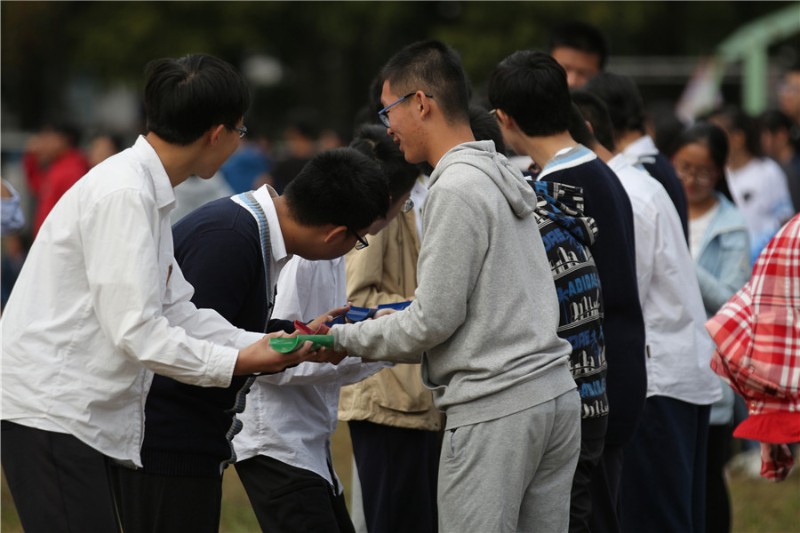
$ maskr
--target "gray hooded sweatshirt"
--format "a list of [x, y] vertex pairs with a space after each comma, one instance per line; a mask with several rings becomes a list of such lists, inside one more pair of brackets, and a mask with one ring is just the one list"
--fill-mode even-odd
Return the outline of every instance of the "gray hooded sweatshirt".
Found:
[[517, 169], [495, 150], [492, 141], [462, 143], [444, 154], [432, 174], [424, 210], [422, 239], [418, 267], [418, 286], [413, 303], [404, 310], [379, 319], [332, 327], [336, 348], [361, 357], [402, 362], [422, 362], [422, 381], [432, 389], [436, 406], [447, 414], [447, 429], [503, 417], [550, 400], [576, 387], [568, 368], [569, 343], [557, 337], [559, 310], [549, 264], [533, 212], [537, 201], [535, 193]]

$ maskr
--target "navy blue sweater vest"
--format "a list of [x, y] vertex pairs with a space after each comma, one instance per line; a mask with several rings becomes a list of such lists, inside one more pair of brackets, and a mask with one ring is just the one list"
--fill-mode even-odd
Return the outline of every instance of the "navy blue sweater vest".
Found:
[[[180, 220], [173, 228], [175, 257], [187, 281], [196, 288], [192, 301], [197, 307], [214, 309], [235, 326], [251, 331], [264, 331], [270, 311], [266, 293], [266, 279], [258, 224], [249, 212], [228, 197], [206, 204]], [[230, 439], [240, 430], [239, 421], [233, 417], [244, 408], [244, 396], [249, 388], [249, 376], [235, 376], [228, 388], [198, 387], [156, 375], [146, 401], [145, 412], [145, 435], [142, 451], [144, 470], [152, 474], [182, 476], [219, 477], [225, 466], [234, 459]], [[293, 328], [289, 321], [271, 320], [266, 329], [270, 331], [281, 329], [291, 332]]]

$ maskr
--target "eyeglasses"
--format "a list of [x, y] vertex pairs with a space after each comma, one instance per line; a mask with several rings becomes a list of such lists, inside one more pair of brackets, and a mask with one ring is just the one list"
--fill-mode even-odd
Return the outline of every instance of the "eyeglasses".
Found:
[[712, 183], [716, 176], [715, 172], [709, 169], [678, 162], [674, 166], [676, 173], [681, 180], [685, 182], [692, 178], [699, 183], [707, 185]]
[[240, 139], [245, 137], [247, 135], [248, 131], [248, 130], [246, 126], [241, 126], [243, 127], [233, 127], [234, 131], [238, 132], [239, 136]]
[[404, 202], [400, 210], [404, 214], [409, 212], [414, 208], [414, 204], [413, 200], [409, 198], [409, 199]]
[[355, 250], [360, 250], [365, 248], [369, 246], [366, 236], [361, 236], [355, 231], [348, 227], [348, 231], [349, 231], [356, 237], [357, 241], [355, 245]]
[[[417, 91], [414, 91], [402, 97], [378, 111], [378, 116], [381, 122], [385, 127], [389, 128], [390, 124], [388, 114], [389, 110], [393, 107], [401, 103], [407, 99], [415, 95]], [[427, 98], [433, 98], [433, 96], [429, 94], [424, 93]]]

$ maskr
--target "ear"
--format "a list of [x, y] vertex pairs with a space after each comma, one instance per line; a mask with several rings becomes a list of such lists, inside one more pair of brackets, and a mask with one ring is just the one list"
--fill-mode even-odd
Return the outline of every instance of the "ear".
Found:
[[495, 113], [496, 117], [501, 129], [512, 129], [516, 124], [513, 118], [501, 109], [496, 109]]
[[431, 101], [424, 92], [420, 90], [415, 95], [414, 104], [417, 108], [417, 110], [422, 118], [426, 117], [431, 111]]
[[589, 130], [592, 134], [593, 135], [595, 134], [593, 126], [588, 120], [584, 120], [585, 124]]
[[323, 239], [324, 244], [330, 243], [347, 236], [348, 228], [345, 226], [335, 226], [328, 230]]
[[214, 145], [218, 142], [221, 135], [226, 126], [221, 124], [220, 125], [214, 126], [209, 129], [209, 144]]

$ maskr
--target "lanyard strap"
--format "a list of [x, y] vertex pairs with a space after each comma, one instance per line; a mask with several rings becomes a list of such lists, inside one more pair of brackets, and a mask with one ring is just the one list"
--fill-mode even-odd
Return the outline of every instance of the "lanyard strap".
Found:
[[261, 205], [252, 192], [248, 191], [234, 196], [233, 199], [248, 210], [254, 218], [258, 225], [261, 244], [261, 248], [266, 284], [266, 293], [268, 304], [268, 309], [265, 328], [270, 319], [274, 305], [275, 295], [271, 281], [271, 244], [269, 227], [267, 217]]

